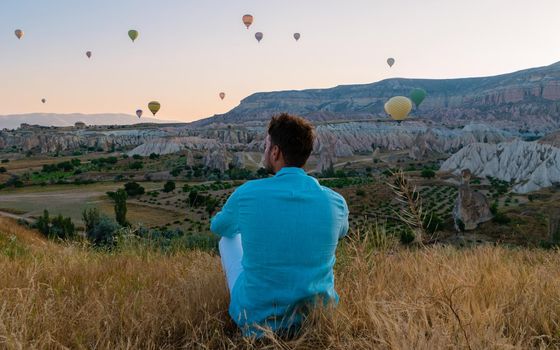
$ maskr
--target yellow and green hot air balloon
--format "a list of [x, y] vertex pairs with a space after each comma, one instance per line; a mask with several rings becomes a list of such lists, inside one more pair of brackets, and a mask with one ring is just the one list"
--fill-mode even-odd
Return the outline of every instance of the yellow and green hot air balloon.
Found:
[[128, 33], [128, 35], [133, 42], [138, 38], [139, 32], [136, 30], [129, 30]]
[[420, 105], [424, 100], [427, 94], [425, 90], [420, 88], [416, 88], [411, 91], [410, 98], [414, 103], [417, 109]]
[[386, 102], [384, 107], [386, 112], [395, 120], [399, 122], [407, 118], [409, 114], [412, 109], [412, 103], [410, 99], [406, 97], [402, 96], [395, 96]]
[[155, 116], [158, 111], [160, 110], [161, 106], [159, 102], [157, 101], [151, 101], [148, 105], [149, 110], [151, 111], [154, 116]]

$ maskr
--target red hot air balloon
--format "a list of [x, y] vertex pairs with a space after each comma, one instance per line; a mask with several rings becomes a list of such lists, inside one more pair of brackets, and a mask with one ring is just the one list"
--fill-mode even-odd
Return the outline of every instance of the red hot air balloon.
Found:
[[249, 14], [245, 14], [242, 19], [244, 24], [247, 28], [248, 30], [251, 25], [252, 25], [253, 21], [253, 16]]

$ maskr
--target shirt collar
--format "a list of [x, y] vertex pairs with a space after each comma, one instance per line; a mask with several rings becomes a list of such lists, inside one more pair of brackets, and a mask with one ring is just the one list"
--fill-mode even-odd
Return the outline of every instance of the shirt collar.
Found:
[[306, 174], [305, 170], [299, 167], [284, 167], [278, 171], [275, 175], [275, 176], [279, 176], [287, 174], [297, 174], [304, 175]]

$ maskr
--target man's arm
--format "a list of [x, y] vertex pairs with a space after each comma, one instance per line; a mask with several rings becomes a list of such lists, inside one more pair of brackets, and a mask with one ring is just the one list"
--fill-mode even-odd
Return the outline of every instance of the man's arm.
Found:
[[340, 239], [346, 235], [348, 231], [349, 227], [349, 219], [348, 221], [349, 215], [349, 210], [346, 201], [343, 199], [342, 199], [344, 207], [344, 215], [343, 213], [342, 223], [339, 235], [339, 239]]
[[211, 220], [210, 231], [219, 236], [227, 237], [231, 238], [235, 236], [239, 232], [238, 219], [238, 206], [237, 201], [239, 194], [239, 188], [233, 192], [226, 202], [221, 211], [216, 214]]

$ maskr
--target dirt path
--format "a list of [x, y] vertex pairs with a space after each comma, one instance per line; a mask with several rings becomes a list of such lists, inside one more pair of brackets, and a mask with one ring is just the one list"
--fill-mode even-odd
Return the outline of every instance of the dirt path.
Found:
[[4, 217], [13, 219], [18, 220], [24, 220], [30, 223], [37, 221], [34, 219], [26, 216], [29, 214], [29, 213], [21, 215], [14, 214], [2, 211], [0, 211], [0, 217]]

